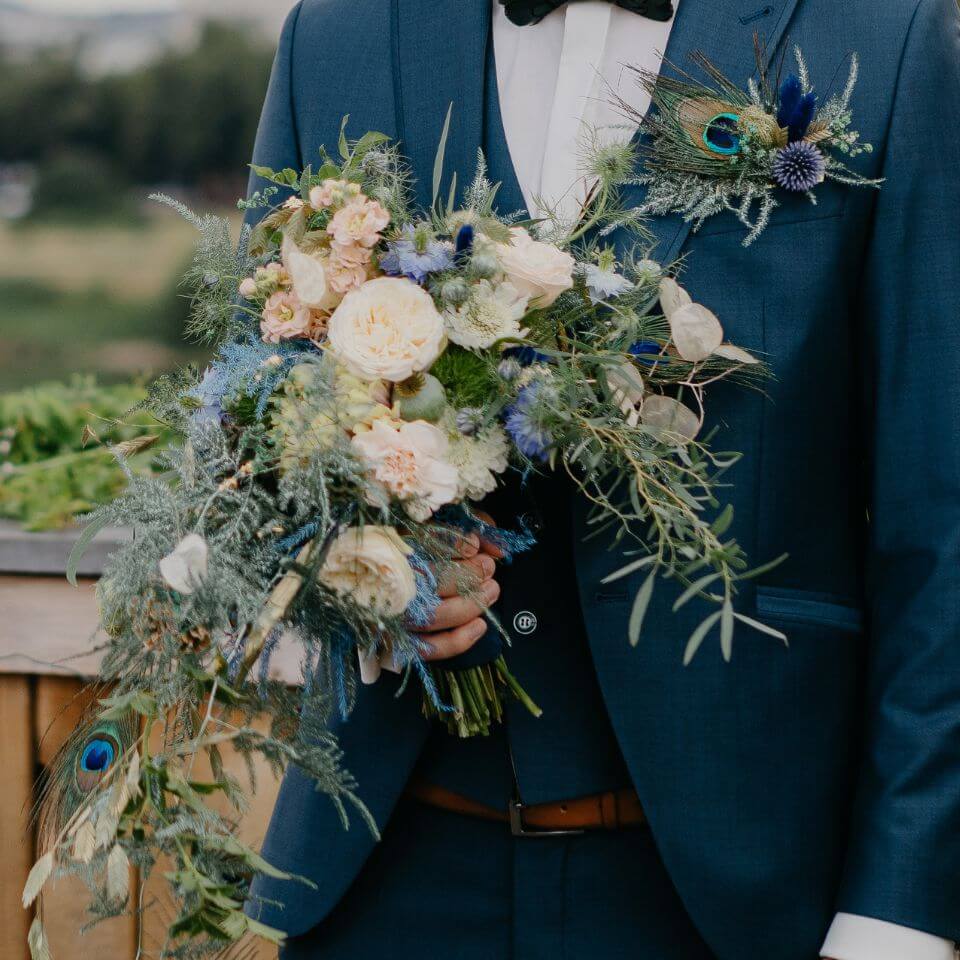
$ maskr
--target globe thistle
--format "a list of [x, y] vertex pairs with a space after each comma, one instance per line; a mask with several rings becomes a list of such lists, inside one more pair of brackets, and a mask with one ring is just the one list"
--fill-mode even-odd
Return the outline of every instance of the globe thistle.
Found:
[[808, 192], [825, 179], [826, 162], [823, 153], [813, 144], [803, 141], [790, 144], [777, 152], [772, 167], [772, 176], [776, 183], [785, 189], [795, 192]]

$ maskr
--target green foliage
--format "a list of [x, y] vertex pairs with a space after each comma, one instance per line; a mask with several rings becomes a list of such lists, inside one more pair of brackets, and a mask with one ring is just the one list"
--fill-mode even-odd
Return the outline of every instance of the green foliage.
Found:
[[[68, 384], [48, 383], [13, 394], [0, 395], [0, 516], [18, 521], [31, 530], [51, 529], [69, 524], [76, 516], [114, 498], [126, 486], [126, 477], [110, 448], [154, 435], [164, 442], [170, 438], [147, 413], [125, 418], [126, 412], [146, 395], [140, 385], [98, 386], [93, 379], [76, 377]], [[153, 454], [146, 451], [132, 456], [128, 465], [137, 472], [149, 471]], [[88, 434], [84, 443], [84, 430], [90, 426], [100, 442]]]
[[451, 345], [438, 359], [431, 368], [431, 372], [444, 386], [451, 404], [455, 407], [476, 407], [488, 404], [499, 388], [495, 369], [488, 357]]

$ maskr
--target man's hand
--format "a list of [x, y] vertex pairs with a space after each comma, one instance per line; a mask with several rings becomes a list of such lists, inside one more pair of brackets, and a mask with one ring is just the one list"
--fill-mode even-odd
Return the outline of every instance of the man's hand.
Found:
[[[487, 631], [488, 625], [482, 614], [485, 609], [495, 603], [500, 595], [500, 587], [495, 578], [496, 561], [503, 556], [497, 547], [473, 533], [459, 540], [457, 565], [458, 570], [439, 583], [438, 588], [441, 601], [429, 625], [414, 629], [430, 646], [424, 653], [425, 660], [445, 660], [459, 655], [470, 649]], [[458, 584], [463, 588], [466, 581], [470, 586], [471, 598], [462, 596]]]

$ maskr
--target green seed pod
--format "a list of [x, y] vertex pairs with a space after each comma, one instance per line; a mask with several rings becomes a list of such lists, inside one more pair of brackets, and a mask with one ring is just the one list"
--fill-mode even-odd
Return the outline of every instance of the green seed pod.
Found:
[[423, 386], [413, 395], [400, 398], [400, 413], [403, 419], [407, 421], [423, 420], [433, 423], [439, 420], [448, 404], [443, 386], [434, 376], [428, 374], [423, 377]]

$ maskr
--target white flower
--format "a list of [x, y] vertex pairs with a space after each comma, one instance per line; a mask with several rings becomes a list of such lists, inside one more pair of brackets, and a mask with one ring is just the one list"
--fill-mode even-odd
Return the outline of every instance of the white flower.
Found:
[[708, 308], [693, 302], [690, 294], [674, 280], [668, 277], [661, 280], [659, 289], [661, 307], [670, 325], [672, 341], [681, 357], [689, 362], [699, 362], [710, 356], [722, 343], [723, 331], [719, 320]]
[[509, 443], [506, 433], [499, 425], [494, 425], [468, 437], [458, 432], [454, 424], [450, 439], [449, 459], [456, 469], [459, 477], [458, 500], [468, 498], [478, 502], [497, 488], [497, 476], [505, 472], [508, 466]]
[[344, 530], [331, 545], [318, 577], [321, 583], [340, 595], [349, 596], [360, 605], [384, 616], [399, 616], [415, 598], [417, 590], [414, 572], [406, 558], [413, 552], [392, 527], [366, 525], [362, 528], [354, 527]]
[[447, 310], [443, 315], [450, 341], [469, 349], [487, 349], [500, 339], [509, 337], [518, 338], [522, 336], [520, 322], [527, 313], [528, 297], [509, 282], [494, 284], [488, 280], [482, 280], [473, 285], [469, 298], [461, 306]]
[[367, 380], [383, 379], [392, 382], [400, 382], [407, 379], [414, 373], [427, 370], [441, 353], [444, 345], [443, 321], [428, 293], [412, 282], [403, 278], [380, 277], [366, 282], [346, 295], [331, 317], [328, 328], [328, 344], [333, 355], [355, 375]]
[[351, 443], [368, 467], [373, 480], [399, 500], [404, 501], [407, 512], [416, 520], [425, 521], [440, 507], [456, 499], [459, 483], [457, 469], [448, 461], [449, 445], [446, 435], [437, 427], [424, 421], [406, 422], [380, 418], [373, 421], [369, 430], [355, 435]]
[[534, 240], [524, 228], [518, 226], [511, 228], [511, 244], [495, 244], [494, 250], [504, 272], [509, 280], [532, 301], [532, 305], [538, 308], [550, 307], [560, 294], [572, 287], [575, 262], [571, 255], [550, 244]]
[[199, 534], [187, 534], [172, 552], [159, 561], [159, 567], [162, 577], [173, 590], [185, 595], [191, 594], [202, 584], [208, 573], [208, 544]]
[[583, 266], [583, 276], [593, 303], [599, 303], [613, 297], [617, 297], [631, 289], [633, 285], [631, 281], [613, 269], [606, 269], [596, 263], [588, 263]]
[[290, 237], [284, 236], [282, 251], [283, 265], [290, 277], [294, 292], [301, 303], [311, 308], [326, 311], [332, 310], [339, 303], [340, 297], [329, 285], [328, 266], [329, 257], [325, 254], [307, 254], [300, 250]]

